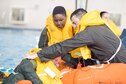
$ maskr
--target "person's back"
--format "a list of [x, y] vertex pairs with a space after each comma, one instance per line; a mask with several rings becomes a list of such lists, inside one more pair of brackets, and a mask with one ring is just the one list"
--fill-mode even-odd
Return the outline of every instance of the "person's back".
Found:
[[[108, 21], [109, 19], [109, 18], [107, 15], [106, 18], [107, 20], [105, 21], [100, 18], [100, 14], [102, 14], [97, 10], [92, 11], [88, 13], [87, 13], [84, 15], [80, 13], [83, 9], [79, 9], [75, 11], [72, 13], [71, 19], [73, 23], [73, 25], [79, 24], [78, 25], [78, 30], [81, 31], [85, 31], [89, 26], [92, 27], [96, 26], [97, 25], [106, 25], [107, 29], [109, 29], [111, 32], [110, 33], [117, 35], [116, 38], [119, 37], [118, 34], [118, 33], [117, 30], [116, 33], [114, 29], [117, 28], [112, 26], [113, 25], [108, 24], [107, 19]], [[105, 42], [101, 40], [101, 43], [103, 43]], [[79, 20], [77, 19], [80, 19], [80, 22], [78, 23]], [[100, 34], [100, 32], [96, 32], [99, 34]], [[110, 34], [108, 37], [108, 39], [110, 35], [111, 36]], [[103, 31], [102, 33], [104, 33]], [[111, 37], [110, 39], [112, 39]], [[115, 46], [114, 44], [113, 46]], [[109, 54], [111, 54], [110, 52]], [[95, 34], [94, 35], [95, 37]]]
[[[120, 44], [119, 44], [120, 42], [118, 41], [120, 41], [110, 30], [106, 25], [103, 25], [99, 26], [93, 26], [87, 27], [85, 31], [82, 31], [80, 36], [82, 37], [87, 36], [88, 36], [89, 40], [92, 41], [91, 44], [87, 45], [89, 46], [93, 53], [93, 57], [94, 55], [97, 60], [97, 58], [101, 61], [106, 61], [110, 58], [111, 58], [112, 55], [114, 55]], [[110, 62], [119, 62], [120, 59], [120, 62], [125, 62], [126, 64], [126, 60], [122, 59], [126, 57], [125, 54], [126, 56], [126, 50], [123, 45], [122, 47], [121, 45], [120, 51], [115, 57], [113, 61]], [[116, 58], [116, 56], [118, 57], [120, 58]]]

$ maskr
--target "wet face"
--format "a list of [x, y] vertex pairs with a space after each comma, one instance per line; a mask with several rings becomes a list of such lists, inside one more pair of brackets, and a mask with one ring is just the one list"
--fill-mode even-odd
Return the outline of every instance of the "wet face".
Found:
[[61, 58], [62, 57], [58, 57], [54, 59], [53, 62], [57, 68], [58, 67], [59, 67], [61, 60], [60, 62]]
[[80, 21], [78, 17], [75, 16], [77, 15], [73, 15], [71, 19], [73, 26], [73, 28], [77, 28], [79, 21]]
[[108, 22], [110, 19], [110, 15], [108, 13], [104, 13], [102, 16], [102, 20], [103, 19]]
[[62, 14], [57, 14], [53, 16], [54, 24], [59, 28], [63, 28], [65, 26], [66, 20], [66, 16]]

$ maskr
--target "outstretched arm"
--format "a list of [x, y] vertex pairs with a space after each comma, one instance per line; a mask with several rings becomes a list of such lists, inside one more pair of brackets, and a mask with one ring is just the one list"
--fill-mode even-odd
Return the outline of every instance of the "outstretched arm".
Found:
[[[70, 39], [68, 39], [62, 42], [58, 43], [55, 44], [49, 47], [47, 47], [39, 51], [34, 57], [38, 57], [37, 56], [39, 57], [41, 61], [47, 61], [51, 59], [53, 59], [59, 56], [63, 56], [64, 55], [72, 50], [77, 49], [75, 48], [81, 47], [86, 45], [90, 45], [92, 43], [92, 39], [91, 39], [90, 35], [87, 35], [89, 34], [85, 31], [83, 31], [79, 33], [72, 38]], [[30, 57], [29, 55], [28, 57]]]

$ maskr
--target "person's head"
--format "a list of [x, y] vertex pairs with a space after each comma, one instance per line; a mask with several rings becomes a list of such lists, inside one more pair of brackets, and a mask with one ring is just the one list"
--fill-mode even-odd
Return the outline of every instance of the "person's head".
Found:
[[65, 25], [67, 17], [65, 8], [61, 6], [56, 6], [53, 10], [53, 14], [52, 12], [54, 24], [59, 28], [63, 28]]
[[56, 67], [58, 68], [61, 62], [61, 57], [56, 57], [56, 58], [52, 60]]
[[108, 22], [110, 19], [110, 14], [109, 13], [105, 11], [101, 11], [100, 14], [101, 18]]
[[76, 10], [72, 13], [70, 18], [72, 22], [74, 28], [76, 28], [79, 22], [83, 15], [87, 13], [87, 11], [82, 8], [80, 8]]

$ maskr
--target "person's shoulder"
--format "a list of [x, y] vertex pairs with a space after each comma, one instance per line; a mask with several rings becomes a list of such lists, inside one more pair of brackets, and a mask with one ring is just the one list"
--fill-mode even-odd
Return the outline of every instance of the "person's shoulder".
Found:
[[47, 35], [47, 31], [48, 31], [46, 27], [42, 30], [42, 35]]
[[104, 24], [102, 25], [98, 25], [88, 26], [87, 29], [88, 29], [92, 28], [90, 29], [99, 28], [104, 27], [102, 28], [108, 27]]
[[89, 32], [94, 31], [92, 32], [97, 31], [102, 31], [107, 29], [109, 28], [105, 25], [95, 25], [93, 26], [88, 26], [86, 29], [86, 31], [91, 31]]

